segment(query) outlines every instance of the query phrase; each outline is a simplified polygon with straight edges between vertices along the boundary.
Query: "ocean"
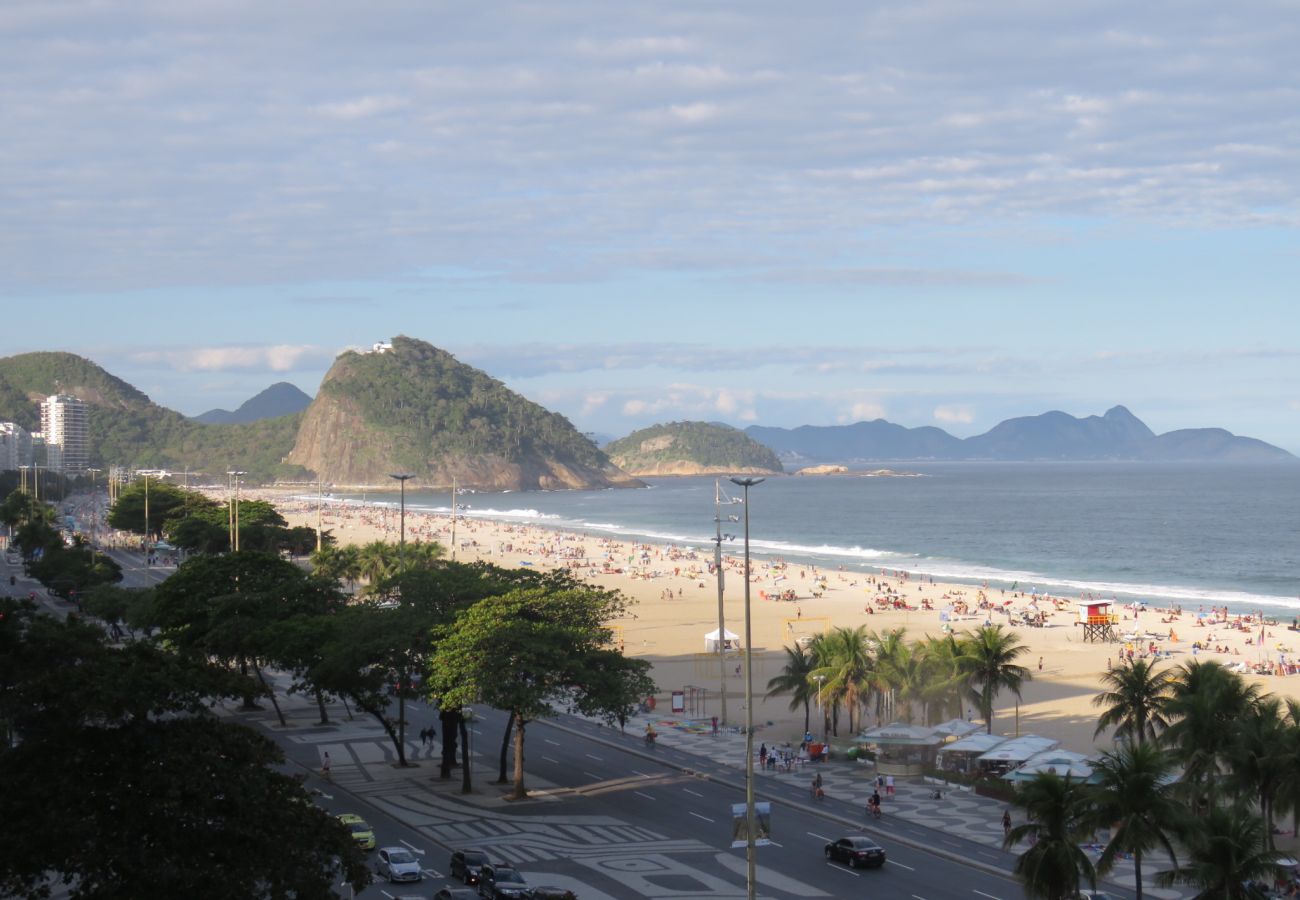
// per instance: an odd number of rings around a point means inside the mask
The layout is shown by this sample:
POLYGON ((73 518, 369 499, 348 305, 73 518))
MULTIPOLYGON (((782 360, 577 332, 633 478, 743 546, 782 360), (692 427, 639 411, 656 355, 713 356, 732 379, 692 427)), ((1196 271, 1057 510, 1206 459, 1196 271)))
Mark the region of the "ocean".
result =
MULTIPOLYGON (((1072 598, 1087 590, 1123 602, 1139 599, 1158 606, 1178 605, 1191 610, 1212 605, 1288 618, 1300 615, 1300 465, 1081 463, 898 463, 890 468, 921 477, 778 476, 749 489, 751 555, 858 571, 902 569, 941 580, 1006 587, 1072 598)), ((462 515, 522 521, 559 528, 681 544, 713 552, 715 479, 711 477, 649 478, 647 490, 461 493, 462 515)), ((743 505, 723 505, 724 553, 743 553, 743 505)), ((448 512, 449 494, 407 491, 407 508, 448 512)), ((738 499, 742 489, 723 479, 724 492, 738 499)), ((396 497, 385 493, 382 502, 396 506, 396 497)))

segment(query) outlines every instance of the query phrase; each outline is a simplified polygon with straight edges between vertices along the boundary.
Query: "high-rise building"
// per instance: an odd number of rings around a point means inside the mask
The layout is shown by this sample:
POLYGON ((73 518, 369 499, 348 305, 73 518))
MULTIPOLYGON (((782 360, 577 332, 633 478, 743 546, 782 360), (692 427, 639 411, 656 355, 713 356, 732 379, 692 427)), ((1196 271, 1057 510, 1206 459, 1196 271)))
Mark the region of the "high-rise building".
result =
POLYGON ((87 410, 84 401, 66 394, 56 394, 48 397, 41 405, 42 432, 46 443, 49 469, 53 471, 70 472, 80 472, 86 470, 88 463, 87 410))
POLYGON ((22 427, 12 422, 0 422, 0 470, 15 470, 23 466, 33 465, 33 444, 32 435, 22 427))

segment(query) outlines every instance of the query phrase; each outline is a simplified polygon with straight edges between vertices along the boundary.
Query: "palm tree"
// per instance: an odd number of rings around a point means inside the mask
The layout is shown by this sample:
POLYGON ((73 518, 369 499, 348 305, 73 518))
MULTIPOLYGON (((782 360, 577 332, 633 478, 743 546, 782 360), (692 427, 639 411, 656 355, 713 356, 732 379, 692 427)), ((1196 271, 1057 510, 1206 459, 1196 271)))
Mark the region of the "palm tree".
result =
POLYGON ((918 642, 917 651, 922 661, 924 676, 922 699, 926 706, 926 724, 934 724, 948 717, 959 718, 963 716, 964 692, 967 681, 963 666, 962 649, 957 637, 951 632, 938 637, 926 636, 924 642, 918 642))
POLYGON ((1104 691, 1093 699, 1093 705, 1104 709, 1099 717, 1094 737, 1114 726, 1116 738, 1127 738, 1140 744, 1149 739, 1154 740, 1168 724, 1163 712, 1172 691, 1171 677, 1168 670, 1157 669, 1145 660, 1135 660, 1108 671, 1102 678, 1104 691))
POLYGON ((1029 821, 1012 829, 1002 844, 1007 850, 1028 838, 1031 846, 1017 859, 1015 870, 1029 897, 1045 900, 1066 900, 1077 896, 1081 877, 1095 888, 1096 873, 1087 853, 1078 846, 1091 832, 1089 794, 1083 783, 1051 773, 1041 773, 1018 789, 1014 804, 1025 809, 1029 821))
POLYGON ((823 696, 834 698, 837 703, 841 698, 846 704, 850 733, 855 731, 855 713, 861 704, 874 667, 874 661, 869 645, 869 637, 866 625, 855 628, 841 627, 835 628, 813 645, 816 649, 815 666, 809 677, 815 680, 820 676, 824 679, 823 696))
POLYGON ((1170 698, 1165 705, 1165 713, 1170 723, 1161 738, 1163 744, 1173 751, 1175 757, 1184 767, 1184 781, 1196 794, 1197 801, 1203 798, 1211 806, 1215 803, 1218 775, 1239 721, 1245 718, 1259 698, 1259 688, 1215 662, 1190 661, 1176 670, 1170 698))
POLYGON ((1300 701, 1290 698, 1286 701, 1287 717, 1278 752, 1287 760, 1285 775, 1278 789, 1277 811, 1282 812, 1290 811, 1292 818, 1292 832, 1300 831, 1300 701))
POLYGON ((810 731, 810 702, 812 697, 816 696, 816 688, 812 687, 809 675, 813 670, 814 658, 803 646, 797 644, 793 647, 784 647, 787 657, 780 674, 770 679, 767 685, 766 698, 782 694, 791 694, 789 708, 792 712, 802 706, 805 713, 805 732, 810 731))
POLYGON ((373 586, 396 573, 398 568, 398 558, 397 547, 382 541, 374 541, 361 546, 358 551, 358 574, 373 586))
POLYGON ((1287 737, 1288 726, 1283 717, 1280 700, 1269 697, 1256 702, 1247 715, 1237 721, 1232 740, 1225 752, 1226 771, 1225 787, 1239 797, 1254 796, 1265 825, 1266 843, 1271 850, 1274 846, 1273 831, 1275 801, 1288 778, 1292 776, 1294 759, 1289 752, 1287 737))
POLYGON ((1103 753, 1094 770, 1098 780, 1092 788, 1095 824, 1111 827, 1111 837, 1097 864, 1097 873, 1104 874, 1113 869, 1118 854, 1127 853, 1132 855, 1135 873, 1135 890, 1138 900, 1142 898, 1142 859, 1147 851, 1159 848, 1168 854, 1172 867, 1178 865, 1170 838, 1179 834, 1187 819, 1186 809, 1173 797, 1171 776, 1174 766, 1172 758, 1154 743, 1125 743, 1114 753, 1103 753))
POLYGON ((1194 900, 1255 900, 1262 895, 1250 884, 1255 881, 1273 882, 1281 871, 1276 861, 1283 855, 1277 851, 1268 849, 1265 843, 1265 826, 1262 820, 1241 805, 1213 809, 1189 831, 1186 840, 1185 864, 1180 868, 1160 873, 1156 882, 1162 886, 1186 884, 1199 888, 1194 900))
POLYGON ((963 657, 968 679, 970 697, 978 706, 986 722, 987 733, 991 734, 994 702, 1001 691, 1008 690, 1020 699, 1022 683, 1032 678, 1027 668, 1015 664, 1014 660, 1029 650, 1019 642, 1016 633, 1004 631, 1001 625, 979 627, 962 641, 963 657))

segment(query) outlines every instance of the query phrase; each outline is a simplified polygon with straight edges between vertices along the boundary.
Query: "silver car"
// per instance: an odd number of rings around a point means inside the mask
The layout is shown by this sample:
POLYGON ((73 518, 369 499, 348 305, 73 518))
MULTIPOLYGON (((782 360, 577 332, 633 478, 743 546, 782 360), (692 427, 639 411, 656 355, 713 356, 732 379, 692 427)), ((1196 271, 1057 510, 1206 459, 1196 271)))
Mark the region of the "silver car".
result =
POLYGON ((401 882, 420 882, 423 877, 422 867, 414 854, 402 847, 386 847, 378 850, 375 867, 378 874, 385 877, 390 883, 401 882))

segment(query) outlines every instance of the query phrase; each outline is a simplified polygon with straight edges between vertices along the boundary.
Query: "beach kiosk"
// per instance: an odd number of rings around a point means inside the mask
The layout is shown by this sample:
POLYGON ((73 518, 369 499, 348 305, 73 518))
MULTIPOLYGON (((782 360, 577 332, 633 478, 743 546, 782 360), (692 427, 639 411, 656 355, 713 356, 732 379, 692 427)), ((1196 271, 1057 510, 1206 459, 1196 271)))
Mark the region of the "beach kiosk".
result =
POLYGON ((1115 629, 1120 617, 1109 612, 1110 605, 1108 601, 1090 601, 1079 601, 1077 624, 1083 628, 1083 641, 1088 642, 1113 642, 1118 640, 1115 629))
POLYGON ((937 749, 944 741, 944 737, 931 728, 897 722, 864 731, 853 742, 874 748, 876 756, 876 769, 881 774, 900 776, 922 775, 926 767, 933 765, 937 749))
POLYGON ((974 734, 983 730, 983 726, 961 718, 955 718, 933 727, 933 731, 940 736, 947 742, 952 742, 974 734))
POLYGON ((1004 780, 1015 784, 1031 780, 1040 774, 1049 773, 1078 782, 1089 782, 1094 776, 1094 768, 1091 760, 1084 754, 1059 748, 1040 753, 1031 757, 1018 767, 1002 776, 1004 780))
POLYGON ((1027 734, 1009 740, 976 758, 976 764, 983 773, 1001 775, 1022 765, 1033 756, 1059 747, 1059 741, 1037 735, 1027 734))
POLYGON ((721 632, 716 629, 704 635, 705 653, 717 654, 720 650, 724 652, 741 649, 738 635, 728 630, 721 632))
POLYGON ((958 773, 970 773, 974 767, 974 759, 1012 739, 1005 736, 982 733, 973 733, 965 737, 941 747, 937 754, 937 768, 958 773))

